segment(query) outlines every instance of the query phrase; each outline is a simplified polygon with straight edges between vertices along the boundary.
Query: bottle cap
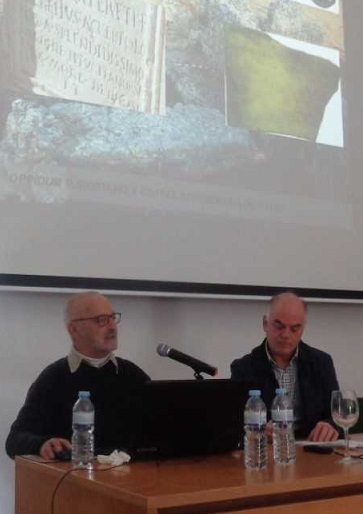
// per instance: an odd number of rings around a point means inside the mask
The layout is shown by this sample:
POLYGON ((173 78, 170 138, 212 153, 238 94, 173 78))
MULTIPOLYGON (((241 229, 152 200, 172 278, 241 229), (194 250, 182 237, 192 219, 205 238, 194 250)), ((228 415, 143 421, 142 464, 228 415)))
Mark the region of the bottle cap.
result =
POLYGON ((261 391, 259 390, 250 390, 249 392, 249 396, 252 397, 257 397, 261 396, 261 391))
POLYGON ((90 396, 90 392, 88 391, 79 391, 78 396, 80 398, 89 398, 90 396))
POLYGON ((281 396, 286 394, 286 389, 284 388, 277 388, 276 391, 276 395, 281 395, 281 396))

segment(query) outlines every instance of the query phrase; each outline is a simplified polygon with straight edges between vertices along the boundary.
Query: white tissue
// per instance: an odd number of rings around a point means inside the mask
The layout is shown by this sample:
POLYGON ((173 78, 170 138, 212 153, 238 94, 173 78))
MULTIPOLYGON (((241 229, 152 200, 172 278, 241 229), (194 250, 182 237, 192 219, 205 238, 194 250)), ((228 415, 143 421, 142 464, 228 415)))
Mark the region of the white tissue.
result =
POLYGON ((97 459, 99 463, 104 464, 108 464, 114 466, 118 466, 129 462, 131 457, 126 453, 122 451, 115 450, 109 455, 97 455, 97 459))

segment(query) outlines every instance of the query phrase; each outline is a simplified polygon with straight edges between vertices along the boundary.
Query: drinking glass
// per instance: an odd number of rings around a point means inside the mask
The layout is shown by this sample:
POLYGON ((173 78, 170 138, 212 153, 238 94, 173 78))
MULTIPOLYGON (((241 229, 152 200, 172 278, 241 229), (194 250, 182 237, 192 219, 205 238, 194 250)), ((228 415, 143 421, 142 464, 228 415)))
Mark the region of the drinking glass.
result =
POLYGON ((345 449, 345 455, 341 461, 348 462, 351 460, 349 453, 349 428, 353 426, 357 423, 359 416, 359 406, 355 391, 351 390, 341 390, 337 391, 333 391, 331 398, 331 410, 332 418, 335 424, 343 429, 344 433, 345 449))

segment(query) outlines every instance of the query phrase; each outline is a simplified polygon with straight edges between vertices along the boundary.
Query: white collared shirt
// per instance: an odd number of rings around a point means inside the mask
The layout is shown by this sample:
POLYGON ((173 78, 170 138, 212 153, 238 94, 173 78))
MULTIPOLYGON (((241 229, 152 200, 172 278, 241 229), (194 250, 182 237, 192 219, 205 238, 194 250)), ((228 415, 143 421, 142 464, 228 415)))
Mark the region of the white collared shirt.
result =
POLYGON ((69 354, 67 358, 69 366, 71 373, 73 373, 77 371, 82 361, 86 362, 91 366, 98 368, 102 367, 110 361, 113 363, 116 369, 116 373, 118 373, 118 363, 116 358, 113 352, 103 358, 99 359, 89 357, 84 355, 79 352, 73 347, 72 347, 69 354))

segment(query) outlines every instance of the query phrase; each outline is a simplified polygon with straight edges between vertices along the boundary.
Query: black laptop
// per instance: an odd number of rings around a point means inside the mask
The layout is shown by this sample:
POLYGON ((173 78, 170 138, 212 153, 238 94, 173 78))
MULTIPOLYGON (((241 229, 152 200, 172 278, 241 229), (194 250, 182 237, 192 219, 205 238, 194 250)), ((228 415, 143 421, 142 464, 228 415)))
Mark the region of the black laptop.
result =
POLYGON ((251 384, 224 379, 205 379, 203 380, 169 380, 151 381, 146 384, 139 393, 139 422, 134 433, 129 451, 133 459, 141 460, 146 459, 163 459, 179 457, 204 455, 221 453, 230 451, 238 447, 243 433, 243 411, 251 384))

